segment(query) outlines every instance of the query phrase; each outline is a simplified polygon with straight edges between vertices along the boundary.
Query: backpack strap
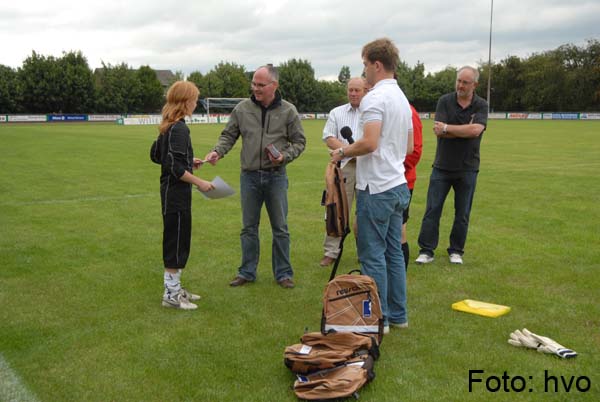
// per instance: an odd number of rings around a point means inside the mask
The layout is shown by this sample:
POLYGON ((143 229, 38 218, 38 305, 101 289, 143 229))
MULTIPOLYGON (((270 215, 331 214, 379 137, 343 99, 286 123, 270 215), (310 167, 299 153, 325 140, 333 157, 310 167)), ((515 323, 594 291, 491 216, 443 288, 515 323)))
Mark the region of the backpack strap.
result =
POLYGON ((330 276, 329 281, 333 280, 336 275, 337 269, 343 253, 343 244, 346 237, 349 233, 349 231, 346 231, 341 238, 340 241, 339 249, 339 253, 336 259, 331 272, 330 276))

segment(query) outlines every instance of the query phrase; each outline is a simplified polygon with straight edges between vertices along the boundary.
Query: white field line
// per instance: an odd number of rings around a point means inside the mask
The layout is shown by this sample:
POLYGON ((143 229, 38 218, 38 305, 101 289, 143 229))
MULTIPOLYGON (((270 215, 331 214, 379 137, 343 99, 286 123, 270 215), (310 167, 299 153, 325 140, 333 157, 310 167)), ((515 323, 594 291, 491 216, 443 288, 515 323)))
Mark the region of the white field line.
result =
MULTIPOLYGON (((84 197, 69 199, 54 199, 16 202, 0 202, 0 205, 11 206, 22 206, 45 205, 72 204, 88 202, 100 202, 140 198, 155 197, 160 197, 158 190, 157 192, 140 194, 129 194, 113 196, 84 197)), ((296 187, 313 186, 311 185, 322 183, 325 189, 325 183, 324 179, 319 181, 291 182, 291 188, 296 187)), ((288 191, 288 197, 290 197, 290 193, 288 191)))
POLYGON ((44 205, 66 204, 70 204, 86 202, 99 202, 129 199, 151 197, 159 197, 159 192, 154 193, 138 194, 129 194, 114 196, 80 197, 82 198, 66 199, 56 199, 42 200, 18 202, 9 202, 1 203, 0 205, 17 206, 44 205))
MULTIPOLYGON (((14 202, 0 202, 0 205, 11 206, 22 206, 45 205, 72 204, 88 202, 100 202, 140 198, 155 197, 160 197, 158 190, 157 192, 140 194, 128 194, 112 196, 83 197, 70 199, 55 199, 14 202)), ((291 181, 291 187, 299 187, 310 186, 321 183, 323 184, 323 188, 325 188, 325 179, 317 181, 307 181, 301 182, 291 181)), ((290 197, 290 193, 288 191, 288 197, 290 197)))
POLYGON ((16 373, 12 370, 1 354, 0 355, 0 401, 5 402, 39 402, 35 396, 24 387, 16 373))

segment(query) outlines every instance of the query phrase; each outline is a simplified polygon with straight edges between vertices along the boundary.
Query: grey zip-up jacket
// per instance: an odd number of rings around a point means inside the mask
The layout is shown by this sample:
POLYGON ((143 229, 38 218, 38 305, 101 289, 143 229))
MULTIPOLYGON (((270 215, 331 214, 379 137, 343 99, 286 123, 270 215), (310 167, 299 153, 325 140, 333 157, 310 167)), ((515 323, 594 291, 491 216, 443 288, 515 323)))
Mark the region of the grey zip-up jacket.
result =
POLYGON ((242 148, 240 154, 241 170, 257 170, 275 167, 271 162, 266 154, 265 149, 267 145, 272 144, 285 156, 282 165, 286 165, 299 156, 305 149, 306 140, 297 110, 293 104, 281 99, 277 92, 275 99, 267 109, 256 101, 254 96, 239 103, 233 110, 226 126, 222 132, 214 149, 221 157, 228 153, 241 135, 242 139, 242 148))

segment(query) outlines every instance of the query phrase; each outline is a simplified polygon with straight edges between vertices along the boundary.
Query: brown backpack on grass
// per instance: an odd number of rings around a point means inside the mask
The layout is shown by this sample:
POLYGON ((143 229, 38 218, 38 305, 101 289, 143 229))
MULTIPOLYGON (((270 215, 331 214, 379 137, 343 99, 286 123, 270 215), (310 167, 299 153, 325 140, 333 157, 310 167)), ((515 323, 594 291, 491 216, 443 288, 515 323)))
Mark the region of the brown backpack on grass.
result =
POLYGON ((345 189, 345 180, 341 169, 336 163, 332 162, 327 164, 325 175, 325 180, 326 188, 323 193, 321 204, 326 207, 326 214, 325 218, 326 224, 326 232, 329 236, 338 237, 344 237, 349 231, 349 207, 345 189))
POLYGON ((321 333, 338 332, 356 332, 377 335, 377 339, 380 345, 383 338, 383 316, 376 283, 372 278, 366 275, 359 275, 347 274, 334 277, 327 285, 323 297, 323 308, 321 326, 321 333))
POLYGON ((303 374, 325 369, 329 369, 343 364, 356 357, 366 355, 370 355, 376 360, 379 356, 379 349, 377 341, 374 337, 363 334, 347 332, 339 332, 324 334, 320 332, 313 332, 302 335, 301 344, 296 344, 286 347, 284 354, 284 363, 292 372, 303 374))
POLYGON ((306 400, 322 400, 342 398, 353 396, 358 399, 358 390, 373 379, 375 375, 373 368, 374 361, 372 356, 368 355, 362 355, 348 361, 342 365, 329 369, 322 370, 306 375, 298 375, 293 387, 295 393, 298 398, 306 400))

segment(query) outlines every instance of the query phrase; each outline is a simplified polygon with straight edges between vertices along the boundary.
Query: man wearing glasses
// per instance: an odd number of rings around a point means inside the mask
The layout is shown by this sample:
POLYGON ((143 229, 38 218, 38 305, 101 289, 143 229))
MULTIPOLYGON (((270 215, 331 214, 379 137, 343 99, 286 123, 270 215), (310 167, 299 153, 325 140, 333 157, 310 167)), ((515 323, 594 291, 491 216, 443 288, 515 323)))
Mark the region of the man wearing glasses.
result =
POLYGON ((278 91, 278 71, 270 64, 256 69, 251 83, 252 97, 241 102, 235 107, 225 128, 222 132, 214 149, 206 155, 206 160, 214 165, 229 152, 241 135, 242 141, 240 160, 241 168, 240 187, 243 227, 240 235, 242 252, 242 260, 236 277, 230 282, 230 286, 237 287, 256 280, 260 252, 259 243, 259 227, 262 205, 265 204, 269 216, 272 232, 272 270, 276 281, 282 288, 294 288, 293 272, 290 260, 290 242, 287 222, 288 204, 287 196, 288 180, 285 167, 304 151, 306 141, 298 113, 294 105, 282 99, 278 91), (266 150, 272 144, 271 151, 266 150))
POLYGON ((466 65, 457 71, 456 91, 442 96, 437 105, 433 130, 437 138, 437 148, 429 184, 426 207, 418 240, 420 253, 415 262, 419 264, 428 264, 434 260, 434 251, 438 245, 439 237, 439 223, 444 203, 450 188, 454 188, 455 210, 454 221, 450 235, 448 251, 450 264, 462 264, 471 208, 475 190, 480 161, 480 142, 487 124, 488 112, 487 102, 475 94, 475 90, 478 85, 479 73, 477 69, 466 65))

